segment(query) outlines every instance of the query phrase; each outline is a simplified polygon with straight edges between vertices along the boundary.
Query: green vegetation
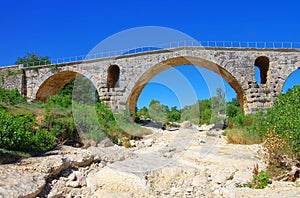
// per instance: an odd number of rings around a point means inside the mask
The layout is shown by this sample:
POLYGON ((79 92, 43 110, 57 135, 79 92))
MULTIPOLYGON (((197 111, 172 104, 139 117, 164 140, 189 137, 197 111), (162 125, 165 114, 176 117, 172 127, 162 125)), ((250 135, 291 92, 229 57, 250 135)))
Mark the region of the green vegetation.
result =
POLYGON ((21 96, 17 90, 6 90, 0 87, 0 146, 1 150, 0 155, 4 157, 0 163, 8 162, 21 157, 34 155, 51 149, 60 144, 76 145, 94 145, 107 137, 114 143, 130 147, 129 140, 149 133, 149 131, 134 123, 128 112, 124 114, 113 114, 104 103, 97 100, 98 96, 90 81, 85 78, 75 80, 78 82, 71 81, 59 93, 51 97, 44 103, 37 103, 27 104, 25 98, 21 96), (74 84, 78 83, 76 89, 72 89, 74 84), (77 116, 73 113, 77 110, 77 116), (27 154, 17 154, 24 152, 27 154), (8 157, 12 159, 6 159, 8 157))
MULTIPOLYGON (((129 140, 145 134, 149 134, 149 130, 143 129, 139 124, 134 124, 129 113, 114 115, 103 102, 100 102, 98 94, 92 83, 87 78, 81 77, 68 83, 58 94, 54 95, 47 99, 46 103, 39 102, 28 104, 23 96, 21 96, 17 90, 6 90, 0 87, 0 154, 1 158, 0 163, 7 163, 20 158, 34 155, 52 149, 57 145, 65 144, 74 145, 94 145, 107 137, 116 144, 123 145, 130 148, 129 140), (126 133, 128 129, 132 133, 126 133)), ((30 66, 50 64, 49 57, 43 57, 34 53, 28 53, 22 58, 18 58, 15 64, 22 64, 26 67, 30 66)), ((57 65, 51 65, 50 70, 58 70, 57 65)), ((9 71, 7 75, 13 75, 18 73, 9 71)))
POLYGON ((189 120, 195 124, 209 124, 213 123, 220 124, 224 124, 225 118, 219 115, 225 115, 226 108, 226 104, 224 91, 220 87, 216 91, 218 96, 213 96, 209 99, 201 100, 198 101, 194 104, 185 106, 182 110, 178 110, 176 106, 172 107, 170 110, 168 106, 162 104, 156 100, 152 100, 149 105, 149 109, 146 107, 140 108, 142 109, 136 111, 136 116, 139 120, 141 118, 145 119, 150 118, 155 121, 166 122, 177 122, 189 120))
POLYGON ((35 53, 28 53, 23 57, 18 57, 17 61, 15 63, 16 65, 23 64, 24 67, 34 66, 39 65, 45 65, 50 64, 50 61, 48 56, 40 56, 39 54, 35 53))
POLYGON ((4 149, 0 148, 0 164, 3 164, 13 162, 18 160, 22 158, 27 158, 32 156, 28 153, 16 151, 11 151, 4 149))
POLYGON ((0 100, 1 104, 0 111, 0 146, 2 149, 15 150, 13 151, 38 152, 47 150, 53 147, 54 143, 54 137, 51 133, 47 133, 43 130, 34 128, 36 127, 36 122, 35 118, 33 114, 29 112, 16 111, 12 106, 25 103, 25 99, 21 96, 17 90, 6 90, 0 87, 0 100), (14 111, 11 110, 14 109, 14 111))
POLYGON ((4 88, 0 87, 0 104, 2 105, 6 104, 10 105, 14 105, 27 102, 26 101, 25 98, 21 96, 21 94, 16 89, 14 90, 5 90, 4 88))
POLYGON ((263 171, 262 171, 257 175, 254 174, 253 177, 253 187, 257 189, 262 189, 266 187, 270 182, 270 175, 267 174, 263 171))
POLYGON ((280 95, 278 99, 275 102, 273 108, 269 110, 265 120, 261 124, 261 128, 263 133, 267 135, 269 134, 273 135, 275 133, 278 137, 283 139, 286 141, 287 145, 291 145, 293 153, 295 153, 300 160, 300 110, 299 112, 300 106, 300 86, 296 86, 291 90, 290 90, 285 94, 280 95))
MULTIPOLYGON (((238 108, 235 101, 230 102, 227 107, 227 112, 229 127, 225 132, 227 140, 231 143, 246 144, 263 143, 268 150, 268 155, 266 156, 269 161, 269 166, 267 171, 268 175, 271 175, 274 179, 288 173, 292 166, 297 164, 286 163, 292 161, 299 163, 300 159, 300 101, 300 86, 296 86, 285 94, 281 94, 275 101, 273 108, 271 108, 265 113, 260 112, 254 115, 244 115, 238 108)), ((255 177, 257 188, 263 188, 268 176, 263 174, 255 177), (260 185, 259 180, 262 180, 260 185)), ((294 175, 289 174, 288 180, 294 180, 298 177, 296 172, 294 175)))
POLYGON ((270 176, 271 175, 267 174, 263 171, 260 171, 262 172, 253 175, 253 179, 251 183, 242 184, 238 183, 237 182, 236 187, 245 187, 259 189, 264 189, 270 182, 271 184, 270 176))

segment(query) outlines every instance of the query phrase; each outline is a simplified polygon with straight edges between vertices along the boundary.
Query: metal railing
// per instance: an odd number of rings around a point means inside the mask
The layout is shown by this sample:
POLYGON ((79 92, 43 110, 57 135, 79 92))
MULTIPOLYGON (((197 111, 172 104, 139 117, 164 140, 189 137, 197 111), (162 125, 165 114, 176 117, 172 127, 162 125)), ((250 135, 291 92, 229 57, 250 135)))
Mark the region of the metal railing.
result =
POLYGON ((203 41, 188 40, 184 41, 179 41, 163 44, 153 45, 149 46, 145 46, 128 49, 118 50, 114 51, 100 52, 91 54, 76 56, 59 58, 51 59, 47 62, 43 61, 29 63, 23 66, 29 68, 34 67, 38 67, 47 65, 51 65, 68 63, 77 62, 96 59, 113 57, 125 55, 129 55, 148 52, 162 50, 172 49, 182 47, 198 47, 221 48, 243 48, 266 49, 300 49, 300 42, 252 42, 230 41, 203 41))

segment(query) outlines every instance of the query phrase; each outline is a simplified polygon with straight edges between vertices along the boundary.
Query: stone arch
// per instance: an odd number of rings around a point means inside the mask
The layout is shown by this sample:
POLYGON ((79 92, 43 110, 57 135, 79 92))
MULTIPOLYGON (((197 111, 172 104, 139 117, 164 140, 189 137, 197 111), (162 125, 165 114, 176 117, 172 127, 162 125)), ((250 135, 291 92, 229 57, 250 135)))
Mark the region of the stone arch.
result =
POLYGON ((49 77, 45 80, 41 84, 37 92, 35 99, 39 101, 46 101, 49 97, 58 93, 67 83, 76 78, 80 77, 84 77, 84 75, 74 71, 63 71, 58 73, 57 73, 49 77))
POLYGON ((138 98, 140 94, 148 82, 155 76, 163 71, 175 66, 184 65, 193 65, 202 67, 214 72, 218 74, 225 79, 234 90, 237 94, 239 102, 243 110, 247 109, 246 97, 242 88, 240 84, 228 71, 217 64, 213 62, 201 58, 191 57, 186 57, 180 56, 182 57, 171 58, 164 61, 155 65, 149 69, 140 76, 138 80, 135 84, 127 100, 127 106, 131 112, 134 112, 138 98))
POLYGON ((268 57, 264 56, 259 56, 261 57, 257 57, 255 61, 254 66, 255 66, 259 69, 260 73, 260 84, 266 84, 268 80, 269 68, 269 64, 270 62, 268 57))
POLYGON ((119 87, 119 82, 120 74, 120 70, 119 66, 115 65, 110 65, 112 66, 109 66, 107 73, 107 82, 108 90, 109 92, 110 88, 114 88, 119 87))
MULTIPOLYGON (((287 89, 287 87, 285 87, 286 83, 289 81, 290 77, 294 76, 294 82, 292 82, 294 86, 296 85, 300 85, 300 78, 296 78, 295 75, 298 77, 300 76, 300 66, 294 70, 290 73, 288 75, 283 82, 282 86, 281 84, 280 87, 281 85, 281 90, 282 92, 286 91, 288 91, 283 89, 287 89), (297 84, 298 82, 299 84, 297 84)), ((292 87, 288 87, 288 90, 289 89, 293 88, 292 87)))

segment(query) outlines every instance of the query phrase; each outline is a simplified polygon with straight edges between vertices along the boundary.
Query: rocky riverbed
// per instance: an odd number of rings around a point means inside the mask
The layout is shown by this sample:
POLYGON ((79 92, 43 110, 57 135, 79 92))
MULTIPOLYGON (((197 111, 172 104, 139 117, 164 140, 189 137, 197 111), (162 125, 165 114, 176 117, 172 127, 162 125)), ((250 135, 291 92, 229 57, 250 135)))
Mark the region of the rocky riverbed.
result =
POLYGON ((263 170, 267 167, 260 153, 265 152, 261 145, 239 145, 227 144, 221 130, 204 128, 200 131, 193 129, 175 129, 171 131, 154 129, 152 134, 145 137, 141 140, 131 142, 133 148, 126 148, 115 145, 103 148, 97 147, 91 147, 84 149, 63 146, 47 153, 43 156, 24 159, 15 164, 0 165, 0 197, 97 197, 230 197, 300 197, 300 187, 296 187, 296 183, 288 182, 274 182, 266 188, 261 190, 235 187, 238 185, 250 182, 252 178, 254 165, 258 164, 259 170, 263 170))

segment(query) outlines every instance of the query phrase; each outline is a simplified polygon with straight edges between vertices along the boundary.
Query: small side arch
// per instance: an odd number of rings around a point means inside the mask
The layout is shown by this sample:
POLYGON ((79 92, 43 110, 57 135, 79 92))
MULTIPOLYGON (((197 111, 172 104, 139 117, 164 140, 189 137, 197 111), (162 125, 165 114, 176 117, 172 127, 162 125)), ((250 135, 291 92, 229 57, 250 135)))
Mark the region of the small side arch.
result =
POLYGON ((110 65, 112 66, 109 66, 107 73, 107 84, 108 90, 109 92, 111 88, 115 88, 120 86, 119 82, 120 74, 120 70, 119 66, 115 65, 110 65))
POLYGON ((254 65, 256 67, 259 69, 260 77, 260 82, 257 83, 259 84, 266 84, 268 80, 269 68, 269 62, 270 62, 268 57, 264 56, 259 56, 261 57, 256 58, 254 65))

